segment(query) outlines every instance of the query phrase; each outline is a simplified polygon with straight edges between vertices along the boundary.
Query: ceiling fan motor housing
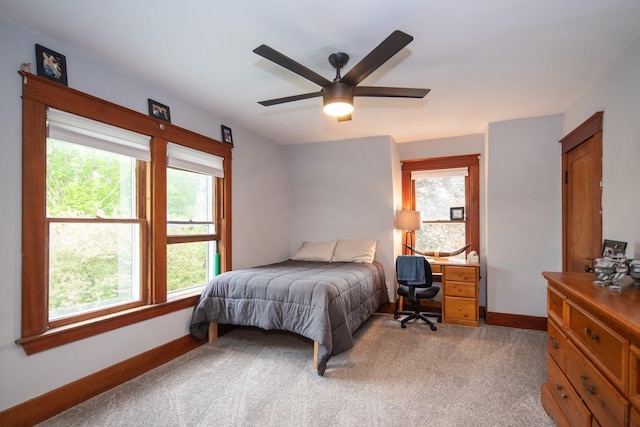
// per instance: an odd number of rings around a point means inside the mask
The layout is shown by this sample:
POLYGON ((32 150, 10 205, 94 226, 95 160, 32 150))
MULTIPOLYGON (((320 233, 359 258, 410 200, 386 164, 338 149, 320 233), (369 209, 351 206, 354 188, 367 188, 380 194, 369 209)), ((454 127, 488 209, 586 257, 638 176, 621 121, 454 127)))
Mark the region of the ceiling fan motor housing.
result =
POLYGON ((348 84, 339 82, 336 82, 326 86, 322 90, 323 98, 325 105, 329 102, 343 102, 351 104, 353 103, 353 99, 354 87, 348 84))

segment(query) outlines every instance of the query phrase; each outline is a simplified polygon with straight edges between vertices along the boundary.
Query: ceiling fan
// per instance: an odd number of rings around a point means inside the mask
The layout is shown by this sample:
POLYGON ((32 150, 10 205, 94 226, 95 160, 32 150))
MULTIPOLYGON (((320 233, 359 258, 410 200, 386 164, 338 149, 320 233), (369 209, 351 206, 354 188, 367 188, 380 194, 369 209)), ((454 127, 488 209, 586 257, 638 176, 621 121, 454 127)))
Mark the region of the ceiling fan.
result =
POLYGON ((431 89, 359 86, 357 85, 412 41, 413 37, 401 31, 396 30, 342 77, 341 70, 347 63, 350 55, 342 52, 336 52, 331 54, 328 59, 331 64, 336 70, 336 77, 331 81, 266 45, 259 45, 253 52, 321 86, 321 90, 315 92, 267 100, 258 102, 264 106, 268 106, 322 96, 323 100, 325 113, 337 117, 338 121, 344 121, 351 120, 351 113, 353 109, 353 96, 380 97, 413 98, 423 98, 431 89))

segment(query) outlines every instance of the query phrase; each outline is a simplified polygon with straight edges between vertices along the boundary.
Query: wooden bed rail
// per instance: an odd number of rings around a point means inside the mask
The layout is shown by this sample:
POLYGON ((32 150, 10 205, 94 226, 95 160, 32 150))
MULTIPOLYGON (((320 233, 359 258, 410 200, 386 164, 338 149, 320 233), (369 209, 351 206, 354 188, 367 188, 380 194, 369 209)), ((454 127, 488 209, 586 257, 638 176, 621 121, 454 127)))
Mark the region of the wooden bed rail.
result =
MULTIPOLYGON (((218 337, 218 326, 217 322, 209 322, 208 333, 208 343, 212 344, 216 342, 218 337)), ((318 363, 318 353, 319 345, 317 341, 314 341, 313 358, 313 369, 317 371, 318 363)))

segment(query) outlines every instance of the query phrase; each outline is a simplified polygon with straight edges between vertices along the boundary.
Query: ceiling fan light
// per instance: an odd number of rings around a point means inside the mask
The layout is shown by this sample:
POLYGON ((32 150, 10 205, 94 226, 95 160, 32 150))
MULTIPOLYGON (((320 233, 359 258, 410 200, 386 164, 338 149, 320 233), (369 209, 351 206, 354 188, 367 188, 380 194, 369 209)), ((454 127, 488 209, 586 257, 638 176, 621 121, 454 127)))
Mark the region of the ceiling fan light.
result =
POLYGON ((333 102, 326 104, 323 109, 325 113, 331 116, 337 117, 341 117, 352 113, 353 109, 353 105, 349 103, 345 102, 337 101, 339 102, 333 102))
POLYGON ((324 112, 329 115, 336 117, 340 117, 351 114, 353 110, 353 87, 344 83, 338 82, 324 87, 322 91, 323 93, 324 112))

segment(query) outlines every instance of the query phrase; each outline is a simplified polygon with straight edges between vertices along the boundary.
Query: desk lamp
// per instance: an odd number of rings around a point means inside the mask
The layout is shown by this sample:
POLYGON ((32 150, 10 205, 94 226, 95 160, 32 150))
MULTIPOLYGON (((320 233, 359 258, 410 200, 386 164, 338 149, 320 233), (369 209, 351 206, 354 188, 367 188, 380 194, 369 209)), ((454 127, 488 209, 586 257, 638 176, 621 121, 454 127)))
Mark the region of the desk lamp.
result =
MULTIPOLYGON (((405 231, 405 246, 409 246, 409 236, 411 232, 421 229, 422 223, 421 219, 421 215, 419 211, 407 210, 402 210, 397 212, 396 217, 396 229, 399 229, 405 231)), ((411 248, 411 255, 414 255, 414 251, 411 248)), ((411 246, 413 248, 413 240, 411 246)))

